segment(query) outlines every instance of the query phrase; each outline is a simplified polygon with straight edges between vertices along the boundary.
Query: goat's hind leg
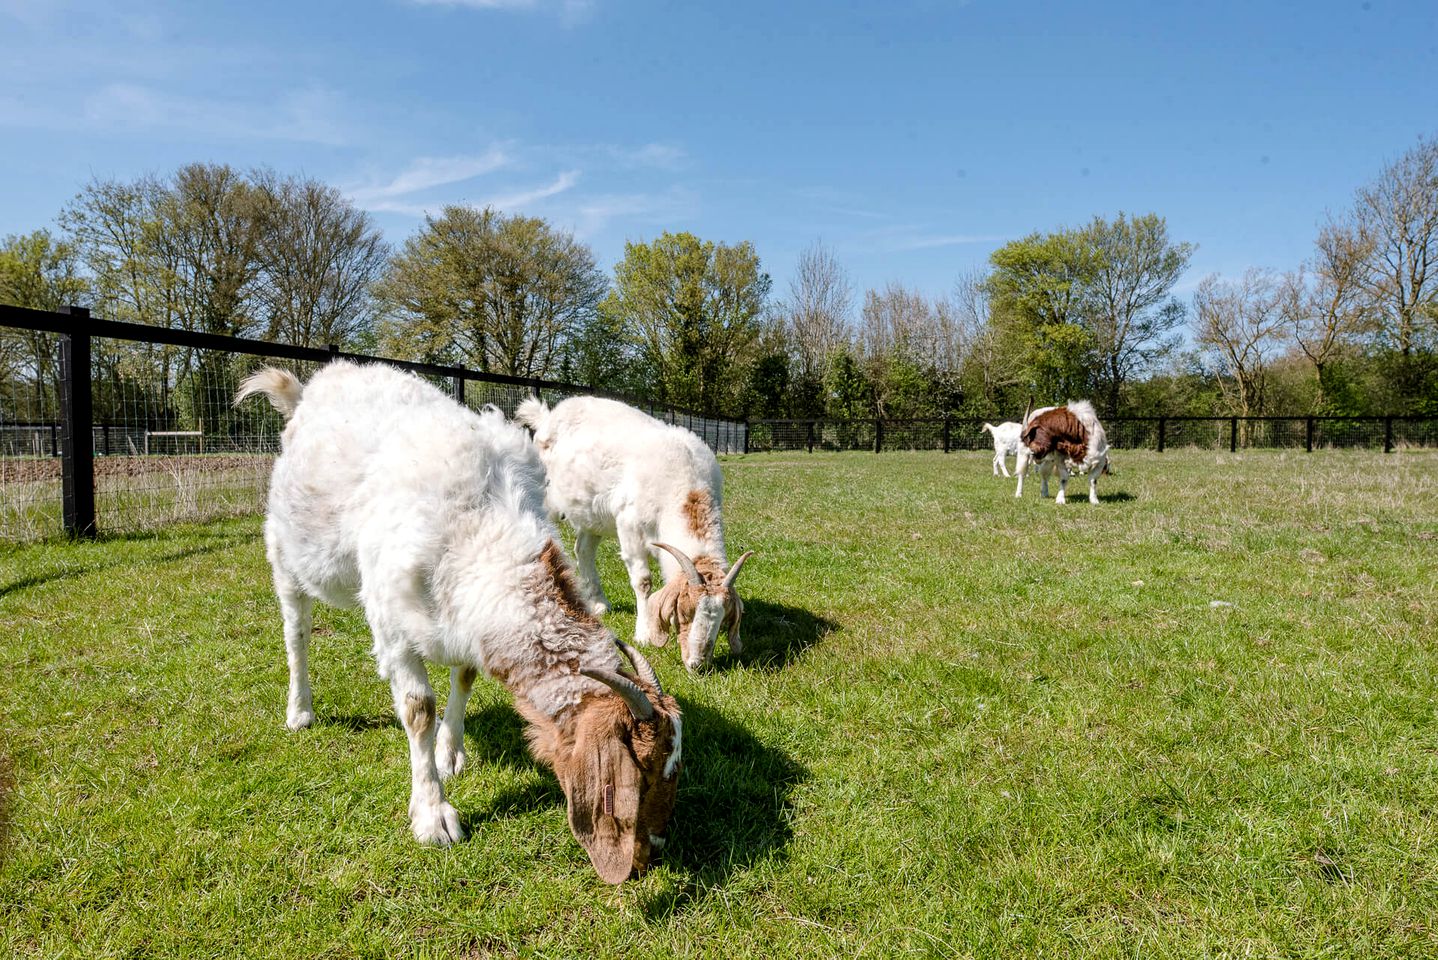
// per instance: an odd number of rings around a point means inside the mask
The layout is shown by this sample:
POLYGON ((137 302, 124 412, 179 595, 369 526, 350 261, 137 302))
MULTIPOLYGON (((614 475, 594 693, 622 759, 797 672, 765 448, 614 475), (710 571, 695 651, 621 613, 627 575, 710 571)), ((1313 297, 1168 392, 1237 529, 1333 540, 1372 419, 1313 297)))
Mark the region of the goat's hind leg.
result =
POLYGON ((603 590, 597 567, 596 554, 600 536, 596 533, 586 530, 576 530, 576 577, 582 594, 592 615, 601 616, 610 612, 611 607, 603 590))
POLYGON ((291 731, 310 727, 314 720, 311 689, 308 673, 307 658, 308 644, 311 636, 314 601, 287 572, 276 566, 274 570, 274 585, 281 608, 289 672, 289 685, 286 724, 291 731))

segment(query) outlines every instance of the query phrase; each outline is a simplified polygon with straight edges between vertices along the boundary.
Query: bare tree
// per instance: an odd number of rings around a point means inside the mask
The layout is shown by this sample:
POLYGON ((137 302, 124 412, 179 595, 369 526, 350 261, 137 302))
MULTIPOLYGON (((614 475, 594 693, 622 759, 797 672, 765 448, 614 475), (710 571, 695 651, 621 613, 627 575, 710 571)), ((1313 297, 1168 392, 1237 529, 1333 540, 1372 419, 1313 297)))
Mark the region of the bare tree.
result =
POLYGON ((313 179, 279 178, 268 170, 254 175, 266 206, 258 252, 260 270, 255 295, 266 323, 266 338, 304 346, 349 343, 370 325, 373 313, 371 286, 383 273, 390 252, 370 217, 353 206, 338 190, 313 179))
POLYGON ((1220 380, 1232 410, 1243 417, 1262 411, 1268 365, 1280 341, 1284 323, 1279 292, 1272 274, 1265 270, 1249 269, 1238 282, 1225 282, 1212 274, 1201 282, 1194 296, 1194 306, 1197 318, 1196 336, 1199 343, 1216 355, 1222 376, 1220 380))
POLYGON ((1282 313, 1296 344, 1314 368, 1317 395, 1316 404, 1321 410, 1328 397, 1327 372, 1332 361, 1361 332, 1369 328, 1374 311, 1361 286, 1364 265, 1371 252, 1359 234, 1338 224, 1329 223, 1320 232, 1311 266, 1311 276, 1302 268, 1284 276, 1279 293, 1282 313))
POLYGON ((1431 336, 1438 299, 1438 139, 1424 140, 1384 169, 1375 182, 1358 190, 1352 220, 1363 247, 1369 250, 1359 279, 1379 310, 1384 338, 1406 359, 1431 336))
POLYGON ((816 241, 800 254, 789 288, 789 296, 780 306, 787 334, 795 354, 797 376, 811 382, 822 380, 826 362, 836 347, 849 341, 851 334, 852 289, 844 269, 832 252, 816 241))

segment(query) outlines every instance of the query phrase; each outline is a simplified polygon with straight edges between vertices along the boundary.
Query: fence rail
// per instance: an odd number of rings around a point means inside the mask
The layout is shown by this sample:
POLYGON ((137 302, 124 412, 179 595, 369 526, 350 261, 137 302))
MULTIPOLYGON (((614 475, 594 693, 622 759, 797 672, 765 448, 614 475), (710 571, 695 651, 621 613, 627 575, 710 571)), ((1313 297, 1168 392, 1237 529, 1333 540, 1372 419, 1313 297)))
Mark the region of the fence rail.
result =
POLYGON ((344 352, 335 347, 311 348, 100 319, 77 307, 54 312, 0 306, 0 540, 26 540, 64 532, 75 536, 142 530, 172 522, 251 512, 263 507, 271 461, 278 448, 283 421, 263 403, 234 409, 230 402, 241 379, 264 362, 284 366, 302 377, 335 358, 384 363, 414 372, 472 408, 495 404, 511 416, 521 400, 534 394, 552 402, 569 396, 591 394, 622 399, 665 421, 689 428, 720 454, 743 452, 747 446, 747 424, 574 384, 344 352))
MULTIPOLYGON (((1212 449, 1296 449, 1357 448, 1380 449, 1388 452, 1407 447, 1438 447, 1438 416, 1314 416, 1119 416, 1102 419, 1110 445, 1116 448, 1163 450, 1181 447, 1212 449)), ((807 451, 992 450, 992 439, 982 429, 983 419, 954 417, 926 419, 770 419, 749 421, 748 447, 749 451, 807 451)))

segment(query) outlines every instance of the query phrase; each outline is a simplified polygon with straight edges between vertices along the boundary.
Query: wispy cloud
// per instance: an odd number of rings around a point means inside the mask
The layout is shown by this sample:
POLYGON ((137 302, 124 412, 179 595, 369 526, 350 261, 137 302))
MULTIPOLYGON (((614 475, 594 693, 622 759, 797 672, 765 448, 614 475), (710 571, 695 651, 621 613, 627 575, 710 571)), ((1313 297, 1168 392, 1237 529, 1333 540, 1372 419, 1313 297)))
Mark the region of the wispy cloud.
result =
POLYGON ((523 207, 568 191, 578 182, 580 175, 579 170, 569 170, 560 173, 552 182, 539 187, 514 193, 498 195, 488 198, 477 206, 491 206, 499 210, 514 212, 523 207))
POLYGON ((339 97, 325 88, 313 87, 289 92, 270 102, 262 102, 177 95, 134 83, 109 83, 84 98, 79 125, 90 131, 97 127, 135 132, 145 130, 174 130, 232 140, 256 139, 342 145, 348 138, 340 120, 339 97))
POLYGON ((547 12, 555 14, 565 26, 571 26, 585 21, 592 15, 595 5, 594 0, 408 0, 412 4, 418 6, 465 8, 475 10, 528 11, 547 12))
POLYGON ((465 156, 437 157, 419 157, 403 171, 385 183, 351 188, 347 192, 357 203, 366 204, 375 203, 451 184, 460 183, 506 167, 513 162, 504 146, 494 146, 482 154, 465 156))

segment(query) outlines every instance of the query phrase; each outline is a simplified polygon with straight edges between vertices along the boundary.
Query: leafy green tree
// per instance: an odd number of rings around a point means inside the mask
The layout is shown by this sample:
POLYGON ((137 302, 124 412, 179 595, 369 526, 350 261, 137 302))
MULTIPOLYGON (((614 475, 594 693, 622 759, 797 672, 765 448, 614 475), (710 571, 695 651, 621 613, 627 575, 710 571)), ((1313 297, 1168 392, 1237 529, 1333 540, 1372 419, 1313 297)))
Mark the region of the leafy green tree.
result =
POLYGON ((627 242, 623 259, 615 268, 615 284, 603 307, 606 313, 620 320, 641 367, 652 380, 655 396, 665 402, 726 414, 740 413, 748 380, 747 368, 754 361, 771 280, 760 268, 759 259, 750 242, 728 245, 704 241, 689 233, 665 233, 652 242, 627 242))
POLYGON ((543 219, 463 206, 447 206, 439 218, 428 217, 420 231, 408 239, 375 291, 391 312, 381 340, 384 347, 402 357, 467 364, 484 371, 527 377, 549 377, 558 370, 570 341, 584 334, 607 287, 603 275, 596 269, 591 251, 567 232, 556 230, 543 219))
MULTIPOLYGON (((40 230, 28 234, 6 237, 0 245, 0 303, 42 310, 55 310, 68 305, 85 305, 89 299, 89 284, 82 274, 74 247, 51 236, 48 231, 40 230)), ((41 419, 53 412, 58 380, 57 357, 53 336, 23 329, 0 329, 0 401, 8 415, 20 419, 41 419)))

